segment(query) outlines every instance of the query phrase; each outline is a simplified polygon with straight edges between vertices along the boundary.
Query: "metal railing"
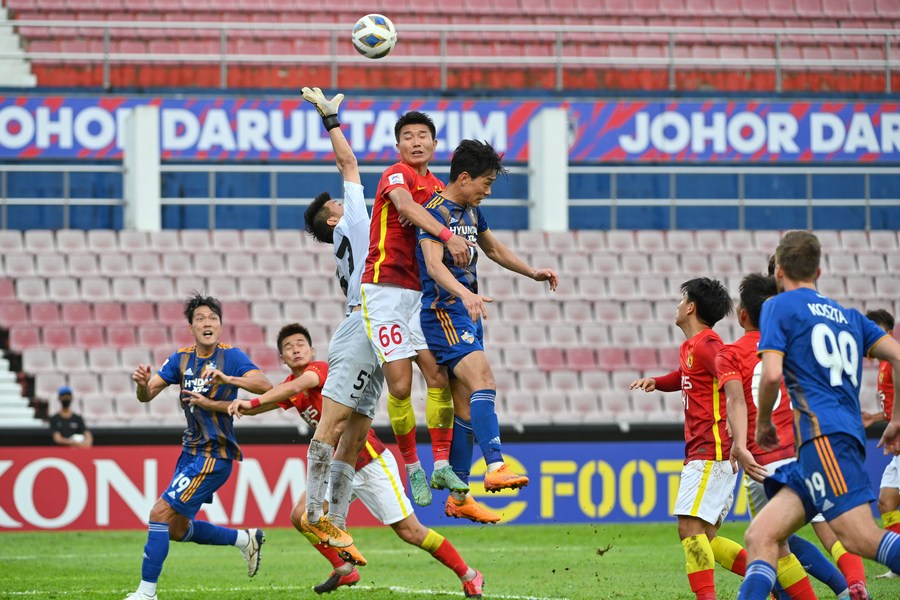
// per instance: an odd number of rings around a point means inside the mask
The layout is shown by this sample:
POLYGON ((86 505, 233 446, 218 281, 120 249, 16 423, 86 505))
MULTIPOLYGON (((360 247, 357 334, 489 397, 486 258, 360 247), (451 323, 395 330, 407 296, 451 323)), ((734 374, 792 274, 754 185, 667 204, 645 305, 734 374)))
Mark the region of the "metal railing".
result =
POLYGON ((110 88, 112 64, 127 63, 161 64, 165 63, 218 64, 220 88, 227 88, 229 66, 244 64, 272 64, 293 66, 326 65, 330 67, 331 87, 337 86, 341 66, 365 64, 366 68, 389 69, 400 65, 437 66, 440 70, 440 91, 447 91, 450 68, 465 66, 505 68, 511 65, 544 67, 555 70, 555 91, 564 90, 564 70, 571 67, 658 68, 668 70, 668 90, 677 90, 676 72, 681 69, 701 67, 727 69, 775 69, 774 91, 782 92, 784 72, 796 69, 827 69, 884 71, 886 93, 892 92, 892 70, 900 70, 900 57, 893 56, 900 41, 900 29, 886 28, 717 27, 607 26, 592 25, 416 24, 414 30, 400 30, 398 46, 386 60, 373 61, 362 58, 351 50, 348 26, 331 23, 294 23, 114 21, 12 20, 0 24, 7 27, 40 27, 98 29, 102 32, 103 50, 97 52, 0 52, 0 59, 24 58, 34 61, 100 63, 103 67, 103 87, 110 88), (141 52, 118 52, 112 50, 112 37, 139 39, 135 34, 148 29, 165 29, 173 32, 207 30, 218 37, 218 51, 213 53, 141 52), (318 54, 250 54, 234 52, 229 49, 231 39, 254 37, 262 40, 274 32, 327 36, 329 51, 318 54), (546 55, 471 56, 450 52, 449 39, 486 33, 510 36, 510 41, 521 43, 521 34, 528 34, 530 45, 544 47, 546 55), (596 35, 598 44, 606 43, 601 36, 625 35, 644 44, 651 39, 665 39, 665 57, 607 56, 576 56, 568 51, 586 35, 596 35), (760 40, 754 46, 766 45, 772 49, 773 58, 684 57, 677 54, 682 45, 697 45, 695 37, 733 39, 737 36, 752 36, 760 40), (786 47, 799 45, 826 48, 834 45, 824 39, 836 37, 883 49, 883 59, 819 59, 787 58, 783 56, 786 47), (439 52, 432 55, 418 55, 416 41, 435 40, 439 40, 439 52))
MULTIPOLYGON (((746 228, 746 209, 765 207, 807 207, 807 229, 814 229, 814 208, 839 206, 858 207, 864 211, 865 230, 884 228, 872 220, 872 207, 900 207, 900 198, 872 198, 870 178, 874 176, 900 177, 900 167, 783 166, 660 166, 569 166, 569 176, 609 175, 610 179, 609 198, 569 199, 569 207, 608 207, 610 211, 610 228, 617 228, 617 210, 637 207, 668 207, 670 211, 670 227, 675 228, 677 209, 685 207, 707 207, 711 209, 733 207, 738 210, 738 228, 746 228), (737 197, 709 199, 677 198, 675 180, 678 175, 737 175, 737 197), (802 175, 806 177, 805 198, 747 198, 745 180, 747 175, 802 175), (618 178, 622 176, 667 174, 670 180, 668 197, 650 198, 622 198, 619 192, 618 178), (860 196, 848 199, 815 198, 813 192, 813 177, 834 175, 863 176, 863 184, 860 196)), ((313 197, 278 197, 277 176, 284 173, 312 173, 335 174, 332 164, 310 165, 255 164, 250 165, 201 164, 162 164, 161 173, 208 173, 210 180, 208 197, 163 197, 162 205, 197 205, 209 207, 209 227, 215 228, 215 207, 226 205, 269 207, 269 222, 272 229, 278 229, 277 208, 283 206, 306 206, 312 201, 313 197), (215 196, 215 177, 217 173, 268 173, 270 178, 269 197, 227 198, 215 196)), ((70 173, 123 173, 122 165, 24 164, 0 164, 0 229, 10 228, 7 212, 8 206, 39 205, 64 206, 63 226, 68 228, 70 207, 89 205, 124 205, 123 199, 95 198, 71 198, 69 186, 70 173), (55 198, 10 198, 8 194, 8 175, 12 172, 62 172, 64 196, 55 198)), ((491 196, 487 206, 498 206, 528 208, 530 202, 525 198, 499 198, 491 196)), ((524 166, 513 165, 510 169, 511 176, 527 176, 530 170, 524 166)), ((380 174, 385 166, 359 166, 362 174, 380 174)), ((433 166, 433 172, 444 174, 449 172, 448 165, 433 166)), ((573 229, 579 228, 577 223, 570 223, 573 229)))

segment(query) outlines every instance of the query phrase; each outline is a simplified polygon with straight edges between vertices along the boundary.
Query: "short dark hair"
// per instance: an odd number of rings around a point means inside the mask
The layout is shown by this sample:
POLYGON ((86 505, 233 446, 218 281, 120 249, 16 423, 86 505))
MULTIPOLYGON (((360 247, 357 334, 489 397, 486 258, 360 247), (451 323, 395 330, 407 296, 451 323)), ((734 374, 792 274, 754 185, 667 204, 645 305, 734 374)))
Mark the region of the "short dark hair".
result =
POLYGON ((320 243, 333 244, 333 234, 334 228, 327 223, 331 215, 325 205, 332 198, 328 192, 321 192, 307 208, 304 215, 305 221, 305 231, 320 243))
POLYGON ((811 232, 800 230, 793 230, 784 234, 780 241, 776 250, 776 262, 790 279, 797 281, 811 282, 816 279, 816 273, 820 265, 821 255, 821 245, 817 237, 811 232))
POLYGON ((775 272, 776 262, 776 258, 775 254, 772 254, 769 259, 768 264, 767 271, 769 276, 774 276, 775 272))
POLYGON ((777 287, 774 277, 770 275, 764 275, 760 273, 753 273, 744 277, 739 286, 739 290, 741 306, 747 311, 752 326, 758 328, 761 311, 764 302, 769 298, 777 294, 777 287))
POLYGON ((427 126, 431 133, 432 139, 436 139, 436 128, 433 121, 430 116, 419 111, 409 111, 400 117, 396 123, 394 129, 396 142, 399 142, 401 129, 405 126, 419 124, 427 126))
POLYGON ((209 296, 205 296, 194 290, 193 294, 186 299, 184 305, 184 315, 189 323, 192 323, 195 310, 201 306, 206 306, 219 317, 220 321, 222 318, 222 309, 220 301, 216 298, 209 296))
POLYGON ((893 331, 895 324, 895 320, 893 315, 885 309, 876 309, 867 311, 866 317, 888 331, 893 331))
POLYGON ((306 339, 309 345, 312 346, 312 340, 308 329, 298 323, 291 323, 281 328, 277 337, 277 346, 279 354, 282 352, 282 345, 285 338, 298 334, 302 334, 306 339))
POLYGON ((688 300, 696 304, 698 317, 702 322, 711 327, 733 311, 733 302, 728 291, 722 283, 716 279, 705 277, 700 277, 683 282, 679 288, 686 295, 688 300))
POLYGON ((488 142, 468 139, 463 139, 454 151, 451 161, 449 180, 452 184, 464 171, 473 179, 493 173, 506 173, 507 169, 501 165, 502 158, 488 142))

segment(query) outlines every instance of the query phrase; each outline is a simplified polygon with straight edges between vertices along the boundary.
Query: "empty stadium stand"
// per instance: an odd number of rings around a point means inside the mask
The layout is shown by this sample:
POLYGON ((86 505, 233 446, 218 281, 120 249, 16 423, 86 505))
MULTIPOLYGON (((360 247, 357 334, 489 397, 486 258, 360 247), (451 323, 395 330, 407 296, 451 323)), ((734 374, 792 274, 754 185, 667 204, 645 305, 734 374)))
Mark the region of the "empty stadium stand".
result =
MULTIPOLYGON (((34 377, 34 395, 48 399, 64 383, 73 387, 86 417, 96 424, 176 424, 181 418, 174 391, 146 406, 135 401, 130 374, 138 364, 160 365, 177 347, 193 344, 180 300, 195 288, 220 296, 224 304, 222 341, 241 347, 276 382, 286 375, 274 346, 279 327, 296 320, 310 327, 319 358, 327 356, 328 339, 343 317, 341 292, 332 282, 334 270, 322 248, 295 231, 164 231, 150 234, 132 231, 0 231, 0 329, 8 330, 8 349, 21 356, 22 371, 34 377), (291 265, 291 257, 309 252, 325 259, 291 265), (213 248, 240 249, 223 262, 213 248), (57 266, 51 273, 35 266, 44 258, 57 266), (117 256, 115 269, 104 271, 102 265, 117 256)), ((487 351, 495 370, 501 418, 521 426, 551 423, 669 422, 681 420, 679 395, 628 393, 628 384, 638 376, 665 373, 676 367, 682 337, 672 321, 680 283, 693 276, 715 274, 724 279, 735 296, 743 267, 723 277, 727 262, 764 269, 779 232, 589 231, 560 234, 498 231, 498 236, 520 253, 539 252, 532 261, 560 270, 560 293, 550 295, 541 284, 510 275, 486 260, 480 263, 486 293, 494 298, 485 327, 487 351), (642 282, 660 284, 652 294, 642 282)), ((820 237, 829 254, 819 288, 849 306, 900 311, 896 232, 820 231, 820 237)), ((862 394, 863 405, 874 409, 874 365, 867 365, 862 394)), ((734 316, 715 327, 727 342, 742 335, 734 316)), ((284 425, 286 417, 273 410, 257 422, 284 425)), ((424 384, 416 378, 413 397, 424 398, 424 384)))
POLYGON ((331 54, 347 59, 355 54, 349 42, 350 25, 373 6, 355 0, 326 11, 315 0, 224 0, 216 2, 185 0, 6 0, 14 19, 30 23, 16 28, 28 52, 36 54, 32 64, 39 86, 50 86, 291 88, 313 81, 328 82, 343 89, 417 89, 443 86, 450 89, 508 89, 775 90, 779 77, 784 91, 885 92, 887 58, 898 56, 900 9, 894 0, 664 0, 507 0, 485 3, 474 0, 432 6, 424 13, 416 3, 400 0, 379 3, 378 9, 391 17, 398 26, 399 41, 393 55, 407 59, 444 56, 448 61, 445 82, 439 62, 425 62, 387 74, 380 63, 344 60, 339 65, 337 82, 331 79, 331 54), (494 26, 491 30, 451 30, 442 41, 440 33, 449 27, 494 26), (338 25, 336 38, 327 28, 289 29, 312 24, 338 25), (547 25, 581 27, 560 33, 540 28, 547 25), (104 30, 104 22, 139 23, 137 27, 114 26, 104 30), (224 81, 219 63, 221 55, 229 56, 224 81), (670 55, 681 61, 677 69, 668 69, 670 55), (653 27, 637 34, 628 27, 653 27), (106 73, 102 62, 113 56, 106 73), (565 60, 557 73, 557 56, 565 60), (264 23, 266 29, 249 28, 264 23), (60 53, 47 58, 40 53, 60 53))

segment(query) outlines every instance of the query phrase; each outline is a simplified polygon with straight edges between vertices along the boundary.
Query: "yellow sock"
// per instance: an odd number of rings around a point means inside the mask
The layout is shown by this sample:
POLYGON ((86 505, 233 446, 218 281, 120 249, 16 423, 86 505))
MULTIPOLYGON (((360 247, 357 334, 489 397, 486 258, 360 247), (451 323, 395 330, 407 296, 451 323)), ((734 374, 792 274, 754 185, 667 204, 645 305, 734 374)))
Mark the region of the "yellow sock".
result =
POLYGON ((883 520, 884 528, 887 529, 893 525, 900 524, 900 510, 894 510, 884 513, 882 513, 881 516, 883 520))
POLYGON ((445 538, 440 534, 435 531, 430 529, 420 546, 423 549, 432 554, 438 550, 445 538))
POLYGON ((397 435, 404 435, 415 429, 416 424, 415 417, 410 397, 400 399, 388 393, 388 412, 393 431, 397 435))
POLYGON ((740 575, 744 575, 746 568, 746 551, 741 545, 727 538, 721 536, 717 536, 710 541, 710 545, 716 562, 725 568, 740 575))
POLYGON ((433 388, 429 387, 427 390, 426 405, 426 421, 429 429, 451 429, 453 426, 454 410, 450 391, 449 387, 439 388, 433 388))
POLYGON ((682 539, 682 544, 686 559, 686 569, 691 589, 696 595, 715 593, 714 572, 715 558, 709 541, 705 533, 682 539))

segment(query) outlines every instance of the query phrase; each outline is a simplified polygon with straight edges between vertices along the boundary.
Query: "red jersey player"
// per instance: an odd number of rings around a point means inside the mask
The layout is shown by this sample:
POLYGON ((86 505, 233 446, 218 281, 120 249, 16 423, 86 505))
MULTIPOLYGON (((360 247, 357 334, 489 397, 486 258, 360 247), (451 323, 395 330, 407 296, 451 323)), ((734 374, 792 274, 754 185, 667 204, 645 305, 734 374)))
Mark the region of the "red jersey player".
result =
MULTIPOLYGON (((482 598, 483 575, 478 571, 469 567, 449 540, 419 522, 404 491, 396 460, 373 430, 369 429, 364 449, 358 456, 355 475, 352 482, 352 495, 339 494, 349 502, 358 497, 375 517, 392 528, 401 539, 428 552, 457 575, 462 583, 465 597, 482 598)), ((316 429, 322 413, 322 390, 328 375, 328 363, 313 360, 314 352, 308 330, 295 322, 282 328, 278 336, 278 349, 283 361, 291 370, 291 374, 280 384, 257 399, 233 401, 228 411, 236 417, 268 411, 279 406, 285 410, 295 408, 311 428, 316 429)), ((353 564, 366 564, 355 560, 360 556, 354 547, 335 548, 320 540, 316 535, 304 531, 301 522, 306 512, 306 492, 293 507, 291 518, 293 524, 335 568, 329 578, 314 588, 317 593, 331 592, 338 587, 357 583, 361 577, 353 564)))
POLYGON ((715 366, 715 358, 724 343, 711 327, 732 311, 732 301, 728 291, 719 281, 703 277, 686 281, 681 285, 682 297, 677 307, 675 323, 685 335, 686 341, 681 345, 680 368, 662 377, 639 379, 631 384, 631 389, 681 391, 684 403, 686 455, 674 512, 677 517, 679 534, 686 557, 688 577, 691 588, 699 600, 715 600, 714 562, 740 575, 744 574, 747 554, 739 544, 717 535, 718 529, 732 505, 736 476, 728 459, 731 443, 725 420, 725 398, 720 396, 715 366))
MULTIPOLYGON (((896 533, 900 533, 900 466, 900 457, 894 456, 885 469, 881 481, 878 502, 878 510, 883 520, 884 527, 896 533)), ((879 365, 877 391, 879 402, 882 408, 881 413, 874 413, 862 412, 863 424, 867 427, 878 421, 891 421, 894 396, 893 370, 889 361, 881 361, 879 365)), ((895 319, 886 309, 869 310, 865 315, 888 333, 892 333, 895 325, 895 319)), ((895 578, 899 576, 890 570, 876 578, 895 578)))
POLYGON ((363 314, 368 335, 381 362, 388 389, 388 413, 409 477, 413 500, 422 507, 431 503, 431 494, 427 477, 417 455, 415 435, 415 417, 411 401, 412 361, 416 360, 427 384, 426 413, 435 462, 430 487, 467 493, 469 487, 456 476, 449 464, 449 453, 453 430, 453 406, 446 369, 439 367, 428 347, 420 326, 421 290, 415 256, 416 226, 441 239, 458 265, 469 264, 469 243, 430 216, 422 205, 443 188, 443 183, 432 174, 428 166, 437 145, 435 125, 429 116, 415 110, 402 115, 395 125, 395 134, 400 161, 384 172, 378 186, 371 220, 369 253, 362 279, 363 314))

